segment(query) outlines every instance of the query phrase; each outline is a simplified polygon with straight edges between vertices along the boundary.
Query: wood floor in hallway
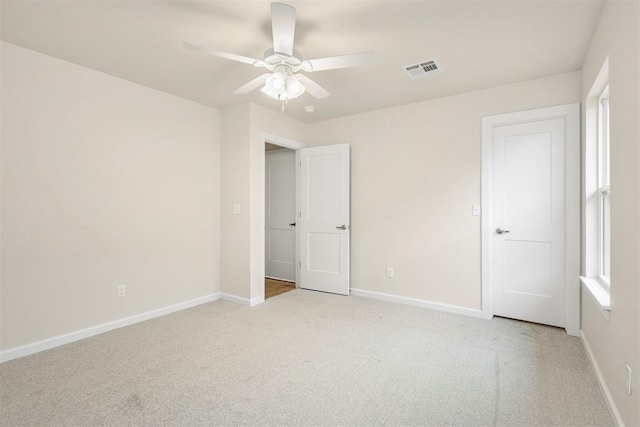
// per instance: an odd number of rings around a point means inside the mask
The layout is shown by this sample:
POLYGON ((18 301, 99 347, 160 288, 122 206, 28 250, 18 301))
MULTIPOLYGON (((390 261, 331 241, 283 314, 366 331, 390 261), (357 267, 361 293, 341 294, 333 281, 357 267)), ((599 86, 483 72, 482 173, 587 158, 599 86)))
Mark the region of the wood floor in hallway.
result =
POLYGON ((265 299, 267 299, 287 292, 295 289, 295 284, 290 282, 283 281, 267 278, 265 278, 265 299))

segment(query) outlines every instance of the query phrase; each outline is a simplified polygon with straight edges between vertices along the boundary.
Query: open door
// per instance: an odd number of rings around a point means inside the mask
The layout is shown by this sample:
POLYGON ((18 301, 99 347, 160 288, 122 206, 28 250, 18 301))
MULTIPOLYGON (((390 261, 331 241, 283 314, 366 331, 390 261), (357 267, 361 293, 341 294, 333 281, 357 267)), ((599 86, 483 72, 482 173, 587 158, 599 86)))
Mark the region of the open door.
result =
POLYGON ((350 216, 350 146, 345 144, 299 149, 301 170, 300 179, 300 211, 299 215, 300 235, 300 288, 346 295, 350 292, 349 272, 350 216))

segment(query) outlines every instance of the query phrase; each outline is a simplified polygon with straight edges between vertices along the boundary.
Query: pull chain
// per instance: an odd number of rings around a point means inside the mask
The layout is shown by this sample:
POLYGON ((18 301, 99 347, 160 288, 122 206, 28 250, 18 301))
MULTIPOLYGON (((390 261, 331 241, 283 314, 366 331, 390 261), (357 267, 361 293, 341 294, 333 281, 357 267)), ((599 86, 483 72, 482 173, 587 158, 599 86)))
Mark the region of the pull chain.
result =
POLYGON ((285 108, 285 106, 288 102, 288 98, 284 97, 286 98, 282 99, 282 106, 281 113, 284 114, 285 108))

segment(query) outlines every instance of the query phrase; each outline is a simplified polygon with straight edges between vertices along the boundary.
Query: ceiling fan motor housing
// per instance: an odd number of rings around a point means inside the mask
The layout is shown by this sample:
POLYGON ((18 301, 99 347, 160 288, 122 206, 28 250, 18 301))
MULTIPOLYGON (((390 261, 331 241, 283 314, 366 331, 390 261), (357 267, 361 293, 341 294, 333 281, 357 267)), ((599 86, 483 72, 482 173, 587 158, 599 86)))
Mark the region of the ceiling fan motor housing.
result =
POLYGON ((291 67, 297 67, 301 65, 302 61, 302 56, 297 50, 293 50, 293 55, 288 55, 284 53, 275 52, 273 48, 267 49, 264 54, 264 62, 270 65, 274 66, 283 65, 287 65, 291 67))

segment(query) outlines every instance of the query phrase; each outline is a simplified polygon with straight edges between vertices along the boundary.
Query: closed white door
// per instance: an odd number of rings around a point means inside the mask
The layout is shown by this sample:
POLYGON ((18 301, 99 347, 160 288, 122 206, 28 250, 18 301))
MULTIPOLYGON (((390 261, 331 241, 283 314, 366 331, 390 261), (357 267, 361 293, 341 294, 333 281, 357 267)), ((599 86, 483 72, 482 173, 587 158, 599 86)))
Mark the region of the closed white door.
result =
POLYGON ((301 149, 300 154, 301 165, 300 184, 300 212, 301 266, 299 287, 308 289, 345 295, 349 295, 349 253, 350 231, 350 148, 348 144, 301 149))
POLYGON ((266 277, 295 282, 295 212, 296 208, 295 199, 295 151, 287 149, 268 151, 265 155, 265 181, 266 185, 265 192, 265 273, 266 277))
POLYGON ((565 288, 564 284, 565 254, 565 211, 565 119, 556 118, 495 127, 493 135, 493 304, 495 315, 562 327, 565 327, 565 288))

